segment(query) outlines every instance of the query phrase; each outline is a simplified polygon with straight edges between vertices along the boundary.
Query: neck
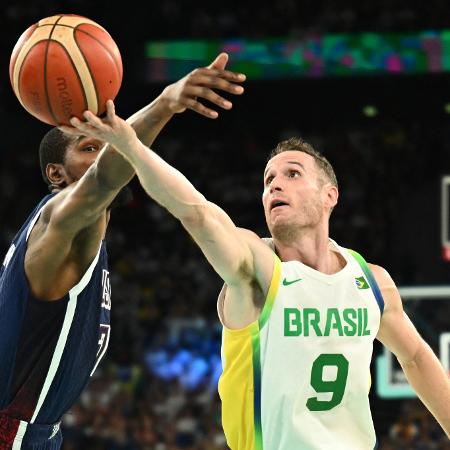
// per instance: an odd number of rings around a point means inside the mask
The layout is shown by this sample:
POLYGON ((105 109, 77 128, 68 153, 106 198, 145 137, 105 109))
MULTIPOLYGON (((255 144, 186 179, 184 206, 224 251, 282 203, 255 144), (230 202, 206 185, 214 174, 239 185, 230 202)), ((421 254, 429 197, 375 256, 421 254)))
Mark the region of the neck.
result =
POLYGON ((273 239, 276 250, 278 255, 282 261, 290 261, 294 260, 299 261, 308 266, 320 272, 327 274, 332 274, 338 272, 347 264, 341 254, 334 250, 329 240, 328 230, 311 230, 297 236, 294 240, 288 243, 280 240, 275 237, 273 239))

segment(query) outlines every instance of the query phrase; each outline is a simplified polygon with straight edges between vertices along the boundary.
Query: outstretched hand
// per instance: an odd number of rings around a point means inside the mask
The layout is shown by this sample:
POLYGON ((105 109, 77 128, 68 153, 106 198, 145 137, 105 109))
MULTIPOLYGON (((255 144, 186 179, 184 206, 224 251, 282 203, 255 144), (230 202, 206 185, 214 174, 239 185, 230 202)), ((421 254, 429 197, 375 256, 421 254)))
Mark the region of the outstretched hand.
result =
POLYGON ((127 122, 115 114, 115 106, 112 100, 106 101, 106 117, 100 118, 89 111, 83 112, 84 122, 75 117, 70 118, 70 126, 60 126, 59 129, 68 134, 76 136, 86 136, 95 138, 108 143, 121 153, 132 145, 137 138, 135 131, 127 122))
POLYGON ((188 109, 190 109, 209 118, 218 118, 218 112, 204 105, 199 99, 206 100, 226 110, 232 109, 232 103, 216 93, 213 89, 217 89, 232 94, 239 95, 244 92, 244 88, 238 83, 242 83, 246 78, 244 74, 236 73, 225 69, 228 62, 228 54, 220 53, 211 64, 206 67, 196 69, 178 81, 166 87, 160 97, 160 99, 166 101, 168 106, 172 113, 180 113, 188 109))

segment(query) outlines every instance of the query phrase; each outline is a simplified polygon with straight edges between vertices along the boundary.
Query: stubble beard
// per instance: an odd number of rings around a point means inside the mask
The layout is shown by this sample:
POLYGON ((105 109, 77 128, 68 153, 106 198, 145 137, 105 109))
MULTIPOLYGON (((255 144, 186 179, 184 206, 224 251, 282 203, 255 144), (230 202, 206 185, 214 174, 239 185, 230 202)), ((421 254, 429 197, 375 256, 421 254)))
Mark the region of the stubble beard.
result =
POLYGON ((284 244, 288 244, 296 240, 299 234, 301 228, 301 224, 294 220, 286 220, 282 221, 279 221, 271 226, 270 230, 272 237, 279 241, 283 242, 284 244))
POLYGON ((287 245, 296 241, 301 235, 314 228, 320 223, 323 213, 319 203, 311 203, 308 205, 304 205, 301 211, 294 216, 296 217, 289 218, 278 222, 269 227, 272 237, 287 245))

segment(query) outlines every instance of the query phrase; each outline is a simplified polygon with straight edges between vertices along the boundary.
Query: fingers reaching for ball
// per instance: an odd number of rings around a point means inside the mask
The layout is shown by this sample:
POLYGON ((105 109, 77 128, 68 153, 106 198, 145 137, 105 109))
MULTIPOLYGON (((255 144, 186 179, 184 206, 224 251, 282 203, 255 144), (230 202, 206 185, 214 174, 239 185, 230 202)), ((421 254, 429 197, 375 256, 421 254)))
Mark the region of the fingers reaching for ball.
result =
POLYGON ((115 106, 113 100, 107 100, 106 105, 106 114, 102 119, 88 110, 84 111, 82 114, 84 121, 76 117, 71 117, 69 120, 70 125, 62 125, 58 127, 62 132, 72 135, 83 135, 86 133, 90 133, 103 129, 104 132, 108 130, 102 126, 110 124, 118 117, 115 114, 115 106))
POLYGON ((105 142, 111 145, 119 151, 125 154, 137 139, 134 129, 125 121, 115 114, 115 106, 112 100, 106 101, 106 115, 101 118, 97 116, 90 111, 83 111, 84 122, 76 117, 71 117, 70 122, 71 126, 60 126, 59 129, 68 134, 80 136, 86 136, 95 138, 105 142))
POLYGON ((106 115, 111 122, 115 117, 115 106, 113 100, 107 100, 106 105, 106 115))

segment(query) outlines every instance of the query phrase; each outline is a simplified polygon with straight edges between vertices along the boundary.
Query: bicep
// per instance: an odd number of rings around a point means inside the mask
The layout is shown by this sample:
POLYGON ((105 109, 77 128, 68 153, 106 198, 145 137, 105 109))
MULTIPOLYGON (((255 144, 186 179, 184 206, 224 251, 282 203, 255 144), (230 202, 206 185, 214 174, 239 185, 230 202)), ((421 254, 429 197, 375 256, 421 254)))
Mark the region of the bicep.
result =
POLYGON ((188 218, 181 219, 182 224, 193 238, 209 262, 222 279, 229 285, 238 283, 244 278, 253 278, 255 274, 253 255, 248 242, 243 232, 235 225, 227 214, 218 206, 210 202, 206 202, 196 208, 195 213, 188 218))
POLYGON ((381 318, 380 327, 376 338, 391 351, 392 351, 401 362, 408 362, 414 359, 421 345, 422 339, 412 322, 404 310, 401 298, 398 290, 389 274, 382 268, 371 264, 371 268, 379 286, 385 303, 384 311, 381 318))
MULTIPOLYGON (((113 197, 109 191, 104 193, 95 187, 94 181, 87 177, 67 187, 51 199, 44 208, 39 219, 29 237, 25 261, 25 269, 34 293, 39 297, 50 297, 47 293, 49 286, 55 286, 63 283, 65 279, 76 279, 84 261, 88 261, 97 250, 104 228, 101 223, 107 218, 103 212, 113 197)), ((70 284, 69 280, 66 284, 70 284)))
POLYGON ((415 357, 421 345, 422 339, 415 327, 406 313, 402 310, 401 312, 391 313, 388 311, 384 314, 381 321, 380 328, 377 335, 377 339, 393 353, 402 362, 406 363, 412 361, 415 357))
MULTIPOLYGON (((95 256, 102 236, 104 227, 98 222, 75 235, 58 227, 51 227, 45 215, 39 219, 30 235, 25 256, 24 268, 33 293, 38 298, 49 300, 60 298, 64 294, 79 281, 80 277, 95 256)), ((51 210, 47 213, 51 216, 51 210)))

